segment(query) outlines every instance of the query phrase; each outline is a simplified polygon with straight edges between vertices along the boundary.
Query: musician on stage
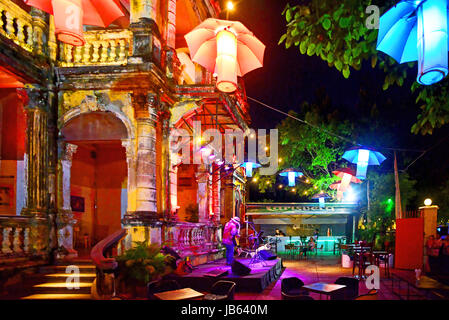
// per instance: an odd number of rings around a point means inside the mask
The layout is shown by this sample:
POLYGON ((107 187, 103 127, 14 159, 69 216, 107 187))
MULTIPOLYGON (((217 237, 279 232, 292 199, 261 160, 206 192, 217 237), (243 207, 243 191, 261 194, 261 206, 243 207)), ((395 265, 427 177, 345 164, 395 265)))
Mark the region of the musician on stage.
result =
POLYGON ((226 264, 231 265, 234 258, 234 247, 239 245, 238 240, 240 236, 240 217, 234 217, 225 225, 223 233, 223 239, 222 241, 226 248, 226 264))

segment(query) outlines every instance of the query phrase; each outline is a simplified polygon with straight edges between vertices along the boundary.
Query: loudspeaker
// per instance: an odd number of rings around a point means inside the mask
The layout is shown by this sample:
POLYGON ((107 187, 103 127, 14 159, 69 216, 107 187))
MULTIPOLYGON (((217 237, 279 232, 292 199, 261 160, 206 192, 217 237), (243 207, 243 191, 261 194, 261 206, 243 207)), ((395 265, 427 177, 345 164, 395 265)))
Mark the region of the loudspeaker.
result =
POLYGON ((278 257, 270 251, 266 250, 263 250, 259 251, 259 253, 260 257, 264 260, 274 260, 278 257))
POLYGON ((245 276, 249 274, 250 274, 251 270, 250 268, 240 262, 236 260, 234 260, 231 265, 231 269, 233 274, 241 276, 245 276))

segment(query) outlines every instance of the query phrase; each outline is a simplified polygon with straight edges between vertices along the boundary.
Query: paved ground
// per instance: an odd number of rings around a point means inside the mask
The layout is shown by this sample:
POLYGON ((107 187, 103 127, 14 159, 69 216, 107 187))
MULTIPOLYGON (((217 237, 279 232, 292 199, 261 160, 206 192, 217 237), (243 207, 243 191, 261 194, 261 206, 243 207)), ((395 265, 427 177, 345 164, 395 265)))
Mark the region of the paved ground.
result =
MULTIPOLYGON (((308 260, 284 260, 283 264, 285 269, 280 278, 276 282, 272 284, 259 294, 249 293, 236 293, 235 300, 277 300, 281 299, 281 279, 289 277, 298 277, 306 284, 317 282, 321 282, 334 283, 337 278, 343 276, 352 276, 352 269, 341 268, 341 257, 331 255, 321 256, 319 255, 308 258, 308 260)), ((390 281, 384 277, 384 271, 381 267, 381 278, 380 289, 378 295, 378 299, 385 300, 397 300, 397 297, 392 294, 390 288, 390 281)), ((359 294, 363 294, 368 292, 364 281, 360 281, 359 294)), ((311 293, 311 296, 315 299, 320 299, 319 295, 311 293)), ((321 297, 325 300, 325 295, 321 297)))

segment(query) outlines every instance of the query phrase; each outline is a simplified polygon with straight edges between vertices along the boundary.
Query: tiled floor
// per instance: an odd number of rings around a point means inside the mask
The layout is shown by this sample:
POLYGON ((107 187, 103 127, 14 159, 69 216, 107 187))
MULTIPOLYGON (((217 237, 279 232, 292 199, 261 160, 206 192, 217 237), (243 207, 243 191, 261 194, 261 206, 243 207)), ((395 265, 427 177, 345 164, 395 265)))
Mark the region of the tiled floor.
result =
MULTIPOLYGON (((281 300, 281 279, 289 277, 298 277, 306 284, 317 282, 321 282, 334 283, 337 278, 343 276, 352 276, 352 269, 341 268, 341 257, 331 256, 313 256, 305 260, 284 260, 283 263, 285 269, 280 278, 269 286, 262 292, 258 294, 252 293, 236 293, 235 300, 281 300)), ((384 270, 381 268, 381 274, 380 289, 378 295, 378 299, 385 300, 397 300, 397 297, 392 294, 390 288, 390 281, 384 277, 384 270)), ((364 281, 360 281, 359 290, 359 294, 363 294, 368 292, 364 281)), ((311 296, 315 299, 320 299, 319 295, 312 293, 311 296)), ((322 299, 326 298, 323 294, 322 299)))

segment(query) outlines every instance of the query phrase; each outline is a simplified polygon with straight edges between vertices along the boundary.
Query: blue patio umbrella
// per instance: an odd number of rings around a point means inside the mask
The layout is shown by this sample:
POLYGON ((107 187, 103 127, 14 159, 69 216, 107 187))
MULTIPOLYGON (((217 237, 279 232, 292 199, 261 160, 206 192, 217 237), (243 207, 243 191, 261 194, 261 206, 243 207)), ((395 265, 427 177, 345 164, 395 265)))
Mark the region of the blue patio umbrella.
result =
POLYGON ((314 199, 318 199, 319 201, 319 207, 322 208, 325 206, 325 199, 328 199, 332 197, 328 194, 322 191, 320 193, 316 194, 311 198, 314 199))
POLYGON ((287 176, 288 178, 288 186, 292 187, 295 186, 295 181, 296 177, 300 177, 304 174, 296 169, 290 168, 287 169, 285 169, 280 172, 279 175, 284 177, 287 176))
POLYGON ((395 5, 380 18, 377 46, 377 50, 381 51, 389 55, 399 63, 418 61, 418 73, 417 80, 420 84, 427 85, 433 84, 443 79, 448 73, 448 33, 447 35, 448 23, 447 0, 404 0, 395 5))
POLYGON ((360 179, 365 179, 366 177, 367 165, 380 165, 386 158, 379 152, 373 149, 364 147, 356 147, 348 150, 344 153, 342 157, 352 163, 357 164, 357 168, 356 177, 360 179))
POLYGON ((255 162, 248 161, 243 163, 243 164, 244 169, 245 167, 246 177, 252 177, 252 173, 253 169, 255 169, 261 167, 261 165, 255 162))

